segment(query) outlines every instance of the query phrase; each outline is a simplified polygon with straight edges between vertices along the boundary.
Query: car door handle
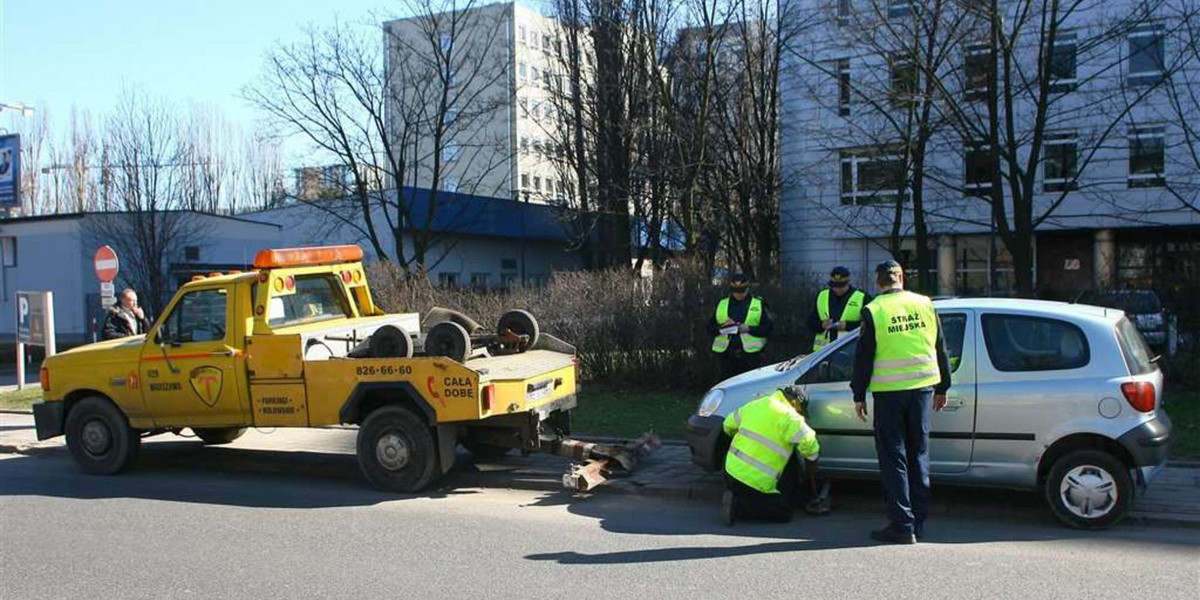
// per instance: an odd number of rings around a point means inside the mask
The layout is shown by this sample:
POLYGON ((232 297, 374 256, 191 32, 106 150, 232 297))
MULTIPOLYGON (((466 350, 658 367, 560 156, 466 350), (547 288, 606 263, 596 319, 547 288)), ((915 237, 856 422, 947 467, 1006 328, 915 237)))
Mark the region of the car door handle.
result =
POLYGON ((235 348, 227 348, 223 350, 217 350, 210 352, 210 355, 215 356, 233 357, 238 352, 235 348))
POLYGON ((942 410, 945 411, 955 411, 964 406, 964 400, 960 398, 949 398, 946 403, 942 410))

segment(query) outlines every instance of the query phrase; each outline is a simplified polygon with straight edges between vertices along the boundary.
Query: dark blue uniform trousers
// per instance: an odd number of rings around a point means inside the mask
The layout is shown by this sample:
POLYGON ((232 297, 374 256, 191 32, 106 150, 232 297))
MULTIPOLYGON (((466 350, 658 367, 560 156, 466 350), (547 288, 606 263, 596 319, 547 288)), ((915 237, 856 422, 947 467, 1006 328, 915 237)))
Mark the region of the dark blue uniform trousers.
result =
POLYGON ((890 524, 893 530, 912 534, 915 528, 921 527, 927 517, 931 498, 928 454, 931 410, 934 391, 932 387, 894 392, 873 392, 874 404, 874 429, 878 461, 890 524))

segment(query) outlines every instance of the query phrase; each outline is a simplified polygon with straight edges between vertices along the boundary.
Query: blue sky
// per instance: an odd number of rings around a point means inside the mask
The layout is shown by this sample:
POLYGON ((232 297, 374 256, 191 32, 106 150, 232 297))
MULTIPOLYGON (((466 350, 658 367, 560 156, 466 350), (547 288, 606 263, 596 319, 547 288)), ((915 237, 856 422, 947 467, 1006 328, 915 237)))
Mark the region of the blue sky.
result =
MULTIPOLYGON (((387 0, 239 0, 107 0, 0 0, 0 101, 30 104, 49 113, 53 129, 61 131, 73 105, 99 115, 109 110, 124 88, 136 88, 152 96, 183 104, 191 102, 217 107, 230 122, 248 131, 254 127, 255 111, 237 96, 240 89, 260 72, 263 54, 278 41, 296 40, 306 24, 328 25, 337 19, 347 22, 367 21, 374 14, 394 14, 401 6, 387 0)), ((13 128, 7 110, 0 127, 13 128)))

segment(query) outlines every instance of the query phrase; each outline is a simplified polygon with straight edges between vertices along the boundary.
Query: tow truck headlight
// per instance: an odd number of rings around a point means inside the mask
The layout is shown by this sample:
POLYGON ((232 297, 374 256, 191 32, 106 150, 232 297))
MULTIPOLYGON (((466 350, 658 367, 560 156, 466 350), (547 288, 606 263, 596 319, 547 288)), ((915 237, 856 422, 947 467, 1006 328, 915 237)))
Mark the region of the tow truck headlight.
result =
POLYGON ((720 389, 713 389, 708 392, 702 400, 697 414, 702 417, 710 416, 718 410, 724 397, 724 392, 720 389))

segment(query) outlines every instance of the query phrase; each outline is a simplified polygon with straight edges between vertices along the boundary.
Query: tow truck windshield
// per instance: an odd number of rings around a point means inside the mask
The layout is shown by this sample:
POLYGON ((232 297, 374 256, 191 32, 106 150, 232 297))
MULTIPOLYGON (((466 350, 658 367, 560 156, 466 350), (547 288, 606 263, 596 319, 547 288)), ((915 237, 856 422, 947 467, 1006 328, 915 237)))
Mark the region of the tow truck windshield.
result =
POLYGON ((283 327, 306 324, 353 316, 337 280, 332 274, 313 274, 295 276, 295 293, 288 295, 271 298, 268 314, 268 324, 273 327, 283 327))

